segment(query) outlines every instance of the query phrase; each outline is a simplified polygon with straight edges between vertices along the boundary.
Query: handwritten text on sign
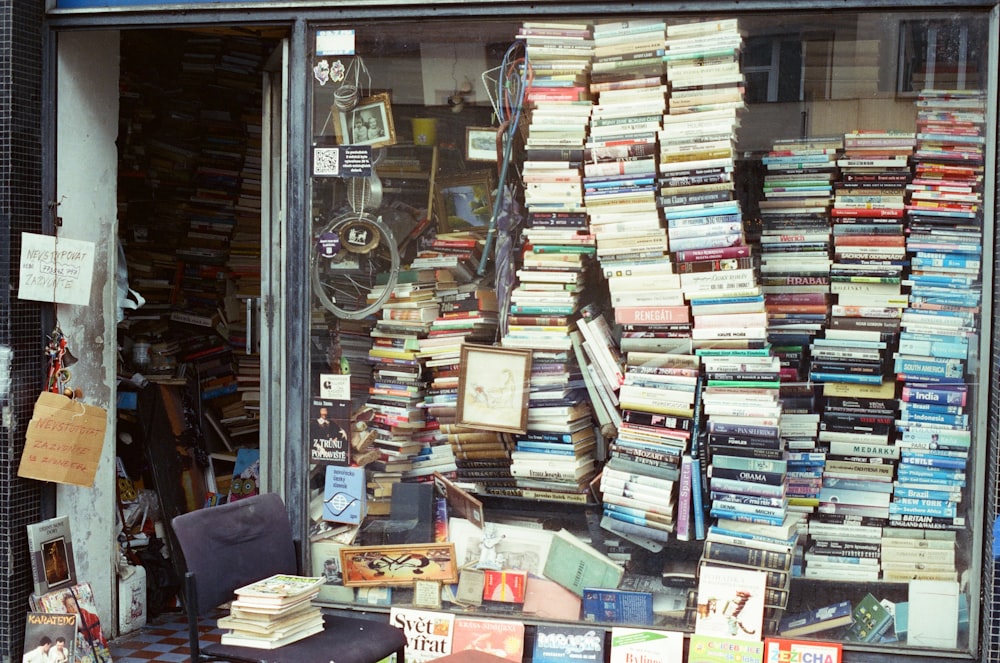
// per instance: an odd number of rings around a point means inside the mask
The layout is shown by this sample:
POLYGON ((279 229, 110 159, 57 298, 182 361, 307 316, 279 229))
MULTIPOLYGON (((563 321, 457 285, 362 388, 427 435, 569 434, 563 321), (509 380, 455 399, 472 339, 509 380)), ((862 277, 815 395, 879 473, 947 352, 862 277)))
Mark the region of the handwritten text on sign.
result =
POLYGON ((19 299, 72 304, 89 304, 95 250, 93 242, 26 233, 22 233, 22 245, 20 263, 19 299))
POLYGON ((19 477, 84 486, 92 486, 101 455, 107 424, 107 413, 103 408, 87 405, 56 393, 42 392, 37 401, 27 430, 25 447, 18 470, 19 477))

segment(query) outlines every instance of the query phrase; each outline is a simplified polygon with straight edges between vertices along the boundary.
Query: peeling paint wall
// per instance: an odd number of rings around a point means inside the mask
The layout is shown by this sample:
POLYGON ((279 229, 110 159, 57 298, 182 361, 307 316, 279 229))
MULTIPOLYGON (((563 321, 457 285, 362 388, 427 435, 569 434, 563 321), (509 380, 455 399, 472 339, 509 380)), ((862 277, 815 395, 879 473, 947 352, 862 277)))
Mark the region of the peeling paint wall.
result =
POLYGON ((115 561, 116 551, 114 456, 114 417, 116 366, 116 296, 114 275, 116 266, 117 211, 116 198, 117 163, 119 39, 117 32, 80 31, 58 34, 57 103, 58 108, 56 193, 62 225, 56 232, 61 237, 91 241, 96 243, 93 284, 89 303, 58 306, 55 315, 78 362, 72 366, 71 386, 83 390, 83 402, 108 409, 108 429, 94 487, 59 486, 57 497, 57 514, 70 516, 74 539, 87 544, 77 546, 76 563, 79 579, 91 583, 107 635, 115 632, 117 626, 115 561))

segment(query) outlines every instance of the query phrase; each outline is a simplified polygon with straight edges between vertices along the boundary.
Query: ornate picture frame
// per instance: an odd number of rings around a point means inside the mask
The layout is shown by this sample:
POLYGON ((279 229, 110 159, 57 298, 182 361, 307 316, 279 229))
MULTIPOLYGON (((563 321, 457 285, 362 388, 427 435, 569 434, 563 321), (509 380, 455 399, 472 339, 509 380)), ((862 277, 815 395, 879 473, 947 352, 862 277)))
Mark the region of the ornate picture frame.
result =
POLYGON ((503 348, 466 343, 462 345, 457 407, 457 421, 461 424, 494 431, 517 433, 525 433, 527 427, 529 388, 532 354, 530 350, 503 348))
POLYGON ((375 147, 394 145, 397 141, 391 107, 390 94, 380 93, 361 99, 355 108, 345 111, 333 106, 331 110, 333 117, 335 134, 340 145, 365 145, 375 147))

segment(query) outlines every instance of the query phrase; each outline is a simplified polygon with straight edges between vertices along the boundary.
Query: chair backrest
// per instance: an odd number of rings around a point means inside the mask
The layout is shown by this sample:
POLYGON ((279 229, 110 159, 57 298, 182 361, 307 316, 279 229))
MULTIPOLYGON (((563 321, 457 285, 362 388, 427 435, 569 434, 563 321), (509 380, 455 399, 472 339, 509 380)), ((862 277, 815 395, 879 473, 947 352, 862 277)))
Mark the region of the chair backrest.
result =
POLYGON ((249 497, 220 506, 208 507, 177 516, 171 522, 189 572, 194 573, 197 586, 197 614, 204 614, 221 604, 231 600, 235 589, 277 573, 298 573, 295 545, 287 512, 280 496, 270 493, 249 497))

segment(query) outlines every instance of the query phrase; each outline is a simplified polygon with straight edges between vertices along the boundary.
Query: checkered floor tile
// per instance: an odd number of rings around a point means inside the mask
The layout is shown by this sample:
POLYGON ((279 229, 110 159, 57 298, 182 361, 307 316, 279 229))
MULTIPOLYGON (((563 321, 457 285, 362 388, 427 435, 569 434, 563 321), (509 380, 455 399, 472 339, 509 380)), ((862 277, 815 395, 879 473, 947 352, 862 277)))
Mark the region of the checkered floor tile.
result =
MULTIPOLYGON (((170 663, 184 663, 190 660, 188 642, 187 620, 182 612, 167 612, 160 615, 138 631, 124 635, 110 643, 113 663, 147 663, 151 661, 170 663)), ((200 639, 201 643, 219 642, 223 630, 211 627, 214 622, 214 616, 204 619, 200 639)))

